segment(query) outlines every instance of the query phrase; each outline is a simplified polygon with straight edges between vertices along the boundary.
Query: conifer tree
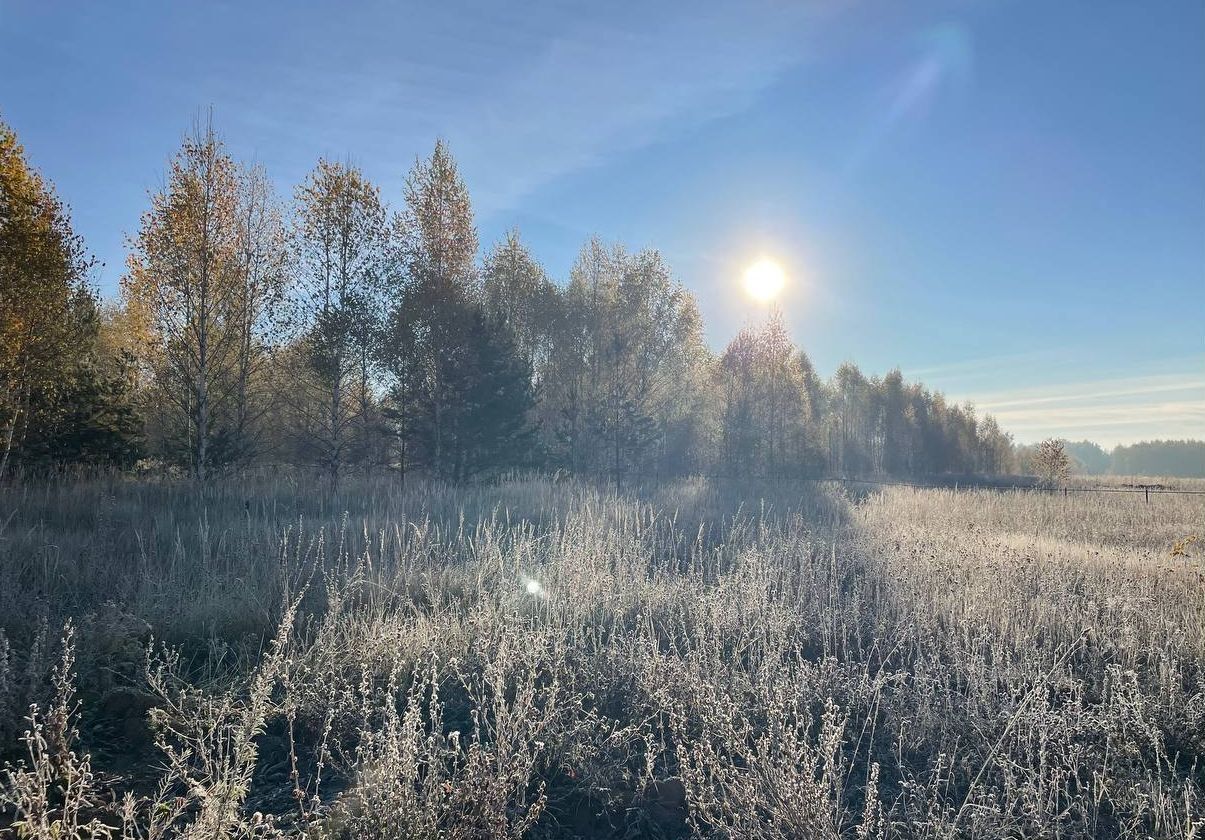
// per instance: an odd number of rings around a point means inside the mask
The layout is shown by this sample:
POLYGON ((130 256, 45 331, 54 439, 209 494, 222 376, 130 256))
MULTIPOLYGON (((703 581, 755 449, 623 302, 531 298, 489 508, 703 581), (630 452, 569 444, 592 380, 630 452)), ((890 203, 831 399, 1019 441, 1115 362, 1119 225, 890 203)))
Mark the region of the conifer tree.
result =
POLYGON ((468 373, 473 312, 481 306, 474 261, 478 241, 468 194, 447 146, 440 140, 429 159, 417 161, 406 182, 406 206, 398 221, 401 285, 391 315, 385 355, 392 380, 391 410, 400 444, 401 469, 405 472, 410 462, 420 463, 438 477, 456 477, 464 456, 457 436, 468 373))
POLYGON ((13 461, 19 460, 28 433, 57 425, 69 409, 70 383, 75 377, 81 347, 87 346, 95 332, 96 297, 86 281, 91 264, 81 240, 72 229, 68 211, 56 196, 52 185, 30 167, 13 130, 0 121, 0 478, 4 477, 13 461))
POLYGON ((454 419, 457 458, 454 475, 459 480, 481 476, 496 475, 508 469, 531 466, 535 460, 534 444, 532 375, 530 366, 521 354, 509 328, 490 319, 481 307, 475 307, 465 315, 470 319, 466 352, 458 357, 463 361, 448 372, 456 392, 463 396, 454 419))
POLYGON ((537 374, 546 364, 557 290, 521 240, 517 230, 511 230, 486 256, 482 272, 482 302, 486 313, 493 323, 508 330, 514 338, 517 351, 524 361, 537 374))

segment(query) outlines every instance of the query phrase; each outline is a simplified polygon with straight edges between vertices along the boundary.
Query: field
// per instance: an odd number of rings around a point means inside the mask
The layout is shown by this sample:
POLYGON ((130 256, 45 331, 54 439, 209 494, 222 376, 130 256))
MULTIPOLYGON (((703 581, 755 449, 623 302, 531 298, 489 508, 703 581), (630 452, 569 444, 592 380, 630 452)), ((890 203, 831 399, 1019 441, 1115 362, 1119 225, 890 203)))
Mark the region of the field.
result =
POLYGON ((1205 548, 1205 496, 1011 492, 685 482, 617 494, 570 481, 531 480, 473 488, 366 478, 333 493, 298 475, 223 481, 199 492, 187 484, 107 478, 0 488, 0 751, 8 760, 0 828, 24 836, 411 838, 679 837, 782 838, 1202 837, 1205 813, 1205 548))

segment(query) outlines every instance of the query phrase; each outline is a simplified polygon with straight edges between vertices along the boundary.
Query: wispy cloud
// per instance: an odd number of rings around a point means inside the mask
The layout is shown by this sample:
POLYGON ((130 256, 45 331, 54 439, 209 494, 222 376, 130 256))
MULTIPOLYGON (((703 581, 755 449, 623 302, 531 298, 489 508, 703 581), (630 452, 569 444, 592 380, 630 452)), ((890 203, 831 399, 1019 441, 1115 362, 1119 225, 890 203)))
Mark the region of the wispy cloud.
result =
POLYGON ((621 23, 614 21, 568 22, 559 34, 533 46, 533 58, 487 85, 484 96, 451 118, 447 134, 467 170, 473 171, 476 203, 485 212, 507 209, 529 192, 556 178, 746 108, 786 70, 804 60, 823 19, 844 4, 740 3, 645 6, 621 23))
POLYGON ((1053 366, 1061 366, 1072 361, 1071 355, 1044 349, 1024 352, 1000 354, 915 367, 904 367, 903 372, 905 376, 930 382, 949 388, 955 383, 966 380, 982 381, 993 376, 1018 370, 1034 364, 1039 364, 1047 371, 1053 366))
POLYGON ((1168 373, 957 395, 996 417, 1004 428, 1012 432, 1022 441, 1031 441, 1051 436, 1077 439, 1087 437, 1105 445, 1132 442, 1139 439, 1205 437, 1205 363, 1198 359, 1187 363, 1183 360, 1173 363, 1180 370, 1168 373))
MULTIPOLYGON (((348 147, 388 187, 401 180, 415 152, 426 153, 437 135, 446 138, 472 187, 475 208, 481 216, 514 209, 522 199, 549 182, 750 107, 785 72, 807 60, 852 2, 843 0, 798 3, 773 0, 724 0, 714 3, 613 3, 590 9, 553 0, 537 0, 513 9, 470 0, 424 11, 420 27, 399 27, 392 6, 352 7, 320 25, 341 32, 353 26, 359 51, 275 53, 255 71, 276 81, 274 106, 266 109, 256 89, 237 86, 220 92, 223 104, 262 135, 284 143, 298 134, 332 154, 348 147)), ((306 33, 319 24, 304 9, 290 25, 306 33)))

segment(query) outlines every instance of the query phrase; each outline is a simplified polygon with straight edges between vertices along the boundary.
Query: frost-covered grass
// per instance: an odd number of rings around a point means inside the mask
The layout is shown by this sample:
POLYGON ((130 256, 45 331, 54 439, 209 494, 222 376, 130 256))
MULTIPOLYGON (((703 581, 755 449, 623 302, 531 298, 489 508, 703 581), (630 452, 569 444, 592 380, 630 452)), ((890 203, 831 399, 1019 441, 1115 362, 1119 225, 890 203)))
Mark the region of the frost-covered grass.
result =
POLYGON ((534 480, 467 489, 380 478, 332 493, 297 477, 263 477, 222 483, 199 495, 189 486, 113 479, 0 490, 0 748, 14 763, 4 782, 6 817, 33 838, 107 832, 143 837, 613 837, 1199 837, 1205 814, 1205 545, 1184 540, 1205 527, 1205 497, 1086 494, 889 489, 852 500, 840 488, 719 486, 698 480, 616 494, 574 482, 534 480), (35 728, 20 720, 35 701, 35 728))

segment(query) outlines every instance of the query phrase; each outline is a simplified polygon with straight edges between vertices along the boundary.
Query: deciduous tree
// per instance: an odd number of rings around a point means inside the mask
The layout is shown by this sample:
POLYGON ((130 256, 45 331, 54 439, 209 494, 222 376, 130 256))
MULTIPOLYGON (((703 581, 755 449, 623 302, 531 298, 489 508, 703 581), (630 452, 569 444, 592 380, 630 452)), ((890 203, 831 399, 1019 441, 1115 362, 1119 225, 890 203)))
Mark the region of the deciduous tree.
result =
POLYGON ((96 300, 86 278, 91 264, 81 240, 73 231, 67 210, 57 197, 52 186, 30 167, 13 131, 0 121, 0 479, 6 474, 12 462, 18 459, 28 431, 59 423, 62 413, 71 409, 67 402, 82 347, 87 347, 95 333, 96 300))
POLYGON ((511 230, 486 256, 482 272, 482 302, 486 314, 494 324, 508 329, 514 339, 519 356, 537 375, 546 364, 555 312, 557 290, 521 240, 517 230, 511 230))
POLYGON ((245 458, 253 450, 253 424, 260 411, 253 389, 268 347, 267 312, 278 299, 283 281, 283 242, 280 217, 263 171, 239 169, 215 131, 211 119, 196 124, 171 162, 165 186, 151 196, 151 205, 131 243, 132 252, 121 290, 132 322, 140 325, 142 362, 151 373, 159 446, 163 453, 184 460, 196 478, 203 481, 214 467, 245 458))
POLYGON ((238 188, 237 249, 232 317, 238 328, 235 368, 235 389, 231 436, 237 449, 234 455, 241 459, 254 455, 261 446, 265 430, 262 421, 274 398, 266 385, 267 367, 281 339, 285 323, 283 310, 291 266, 291 259, 283 212, 264 168, 260 164, 241 170, 238 188))
POLYGON ((1032 457, 1031 467, 1036 475, 1049 485, 1056 486, 1065 483, 1069 476, 1071 468, 1071 460, 1066 451, 1064 441, 1053 438, 1041 442, 1032 457))
POLYGON ((301 269, 293 298, 294 324, 309 374, 299 379, 293 398, 303 427, 299 430, 304 444, 335 484, 352 451, 357 427, 363 437, 368 433, 377 396, 376 366, 389 240, 386 209, 378 189, 356 167, 323 159, 296 192, 295 239, 301 269))
POLYGON ((717 367, 716 388, 723 407, 719 465, 724 475, 787 476, 809 472, 812 464, 808 419, 809 409, 804 366, 780 316, 774 313, 764 324, 743 328, 726 348, 717 367))

